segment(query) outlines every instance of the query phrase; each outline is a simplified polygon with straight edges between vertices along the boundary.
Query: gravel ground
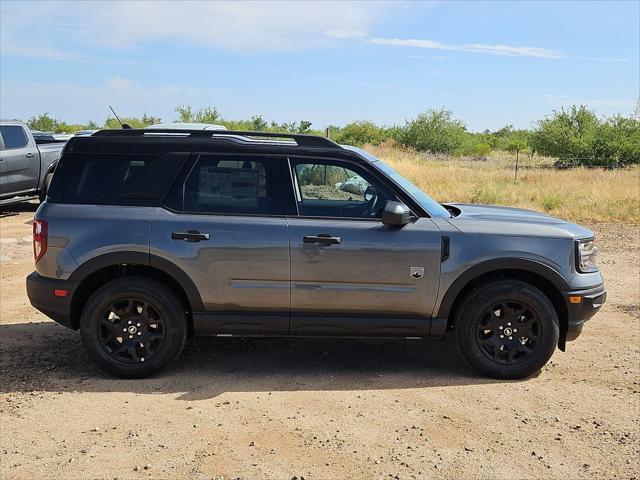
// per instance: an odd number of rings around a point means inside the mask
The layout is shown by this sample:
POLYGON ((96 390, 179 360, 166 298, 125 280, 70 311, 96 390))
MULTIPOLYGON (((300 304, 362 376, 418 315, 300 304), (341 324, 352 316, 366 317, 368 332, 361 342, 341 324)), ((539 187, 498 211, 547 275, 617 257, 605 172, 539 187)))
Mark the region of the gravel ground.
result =
POLYGON ((590 226, 597 232, 601 249, 600 262, 609 290, 609 301, 565 354, 558 351, 538 376, 524 381, 498 381, 480 377, 464 364, 451 337, 444 341, 390 341, 283 339, 200 339, 188 345, 180 359, 161 377, 134 381, 111 379, 89 364, 78 335, 50 321, 29 305, 23 278, 33 269, 30 236, 34 205, 28 204, 9 210, 14 214, 0 218, 0 478, 47 478, 279 478, 286 479, 361 478, 639 478, 640 438, 639 273, 640 269, 639 226, 598 224, 590 226))

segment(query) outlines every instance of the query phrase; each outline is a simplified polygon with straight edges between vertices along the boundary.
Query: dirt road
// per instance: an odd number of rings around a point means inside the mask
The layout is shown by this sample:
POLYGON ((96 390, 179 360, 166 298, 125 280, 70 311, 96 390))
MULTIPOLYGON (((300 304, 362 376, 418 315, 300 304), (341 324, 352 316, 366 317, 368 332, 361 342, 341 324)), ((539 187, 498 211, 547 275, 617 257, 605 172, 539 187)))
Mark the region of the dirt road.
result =
POLYGON ((364 478, 640 478, 640 414, 640 251, 638 226, 595 224, 601 250, 600 261, 610 294, 603 311, 589 323, 579 341, 569 344, 567 353, 557 352, 539 376, 525 381, 496 381, 480 377, 464 364, 451 338, 440 342, 275 339, 271 340, 200 339, 188 346, 178 362, 159 378, 131 381, 111 379, 89 364, 78 335, 48 320, 29 305, 23 280, 32 269, 30 237, 34 205, 14 208, 16 215, 0 218, 0 478, 281 478, 285 479, 364 478))

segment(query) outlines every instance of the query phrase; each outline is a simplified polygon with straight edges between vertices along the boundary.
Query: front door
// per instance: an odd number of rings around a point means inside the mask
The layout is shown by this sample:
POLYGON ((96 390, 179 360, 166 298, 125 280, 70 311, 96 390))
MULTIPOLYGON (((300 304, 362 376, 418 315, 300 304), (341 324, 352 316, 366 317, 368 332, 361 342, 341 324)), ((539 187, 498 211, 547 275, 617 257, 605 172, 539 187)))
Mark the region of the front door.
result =
POLYGON ((0 194, 7 193, 16 193, 33 190, 37 188, 40 171, 40 159, 37 147, 33 140, 30 141, 23 126, 19 125, 1 125, 0 132, 2 136, 4 148, 0 153, 0 174, 4 179, 0 187, 3 189, 0 194))
POLYGON ((291 172, 298 215, 288 217, 291 252, 291 334, 422 336, 426 336, 438 289, 441 241, 439 228, 428 218, 421 218, 401 228, 383 225, 380 218, 387 201, 396 199, 392 189, 367 168, 345 161, 290 158, 291 172))
POLYGON ((186 180, 169 194, 169 207, 160 209, 153 222, 151 236, 151 255, 164 258, 179 266, 193 281, 203 301, 205 311, 193 313, 196 333, 224 335, 231 334, 257 335, 266 334, 275 335, 289 333, 290 282, 289 241, 275 156, 242 156, 226 154, 200 154, 186 180))

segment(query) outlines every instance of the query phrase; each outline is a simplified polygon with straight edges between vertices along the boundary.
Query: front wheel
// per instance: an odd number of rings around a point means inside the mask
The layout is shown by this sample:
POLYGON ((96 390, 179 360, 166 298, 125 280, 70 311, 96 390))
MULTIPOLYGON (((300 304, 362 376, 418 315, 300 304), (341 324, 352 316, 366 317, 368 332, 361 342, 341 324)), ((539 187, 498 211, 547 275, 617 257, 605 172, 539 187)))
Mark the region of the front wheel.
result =
POLYGON ((175 294, 163 284, 151 278, 143 277, 123 277, 111 281, 100 288, 90 297, 83 310, 80 322, 80 331, 82 340, 89 357, 101 368, 112 375, 124 378, 140 378, 152 375, 169 366, 179 355, 185 343, 187 335, 187 322, 184 307, 175 294))
POLYGON ((458 344, 464 357, 471 366, 491 377, 503 379, 516 379, 529 376, 538 371, 546 364, 552 355, 558 342, 559 330, 557 313, 549 299, 539 290, 530 284, 516 280, 505 279, 491 282, 476 288, 466 297, 457 312, 455 323, 458 344))

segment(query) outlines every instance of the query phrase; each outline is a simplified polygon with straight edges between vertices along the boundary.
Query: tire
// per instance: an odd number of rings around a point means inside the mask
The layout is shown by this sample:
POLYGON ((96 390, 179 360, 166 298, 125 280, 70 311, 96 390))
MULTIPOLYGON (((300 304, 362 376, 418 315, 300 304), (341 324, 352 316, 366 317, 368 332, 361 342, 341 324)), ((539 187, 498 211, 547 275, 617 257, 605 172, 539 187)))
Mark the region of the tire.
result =
POLYGON ((529 284, 518 280, 507 279, 493 281, 475 288, 465 297, 457 311, 455 322, 457 342, 463 356, 472 367, 491 377, 501 379, 518 379, 530 376, 541 369, 549 360, 558 344, 559 334, 559 323, 556 311, 549 299, 540 290, 529 284))
POLYGON ((45 177, 42 188, 39 195, 39 199, 40 203, 44 202, 46 199, 47 194, 53 177, 53 173, 48 173, 45 177))
POLYGON ((176 360, 183 348, 186 341, 188 326, 184 307, 174 292, 164 284, 151 278, 139 276, 119 278, 109 282, 97 290, 88 300, 83 310, 80 321, 80 331, 83 344, 91 360, 99 367, 111 375, 123 378, 143 378, 157 373, 166 368, 176 360))

